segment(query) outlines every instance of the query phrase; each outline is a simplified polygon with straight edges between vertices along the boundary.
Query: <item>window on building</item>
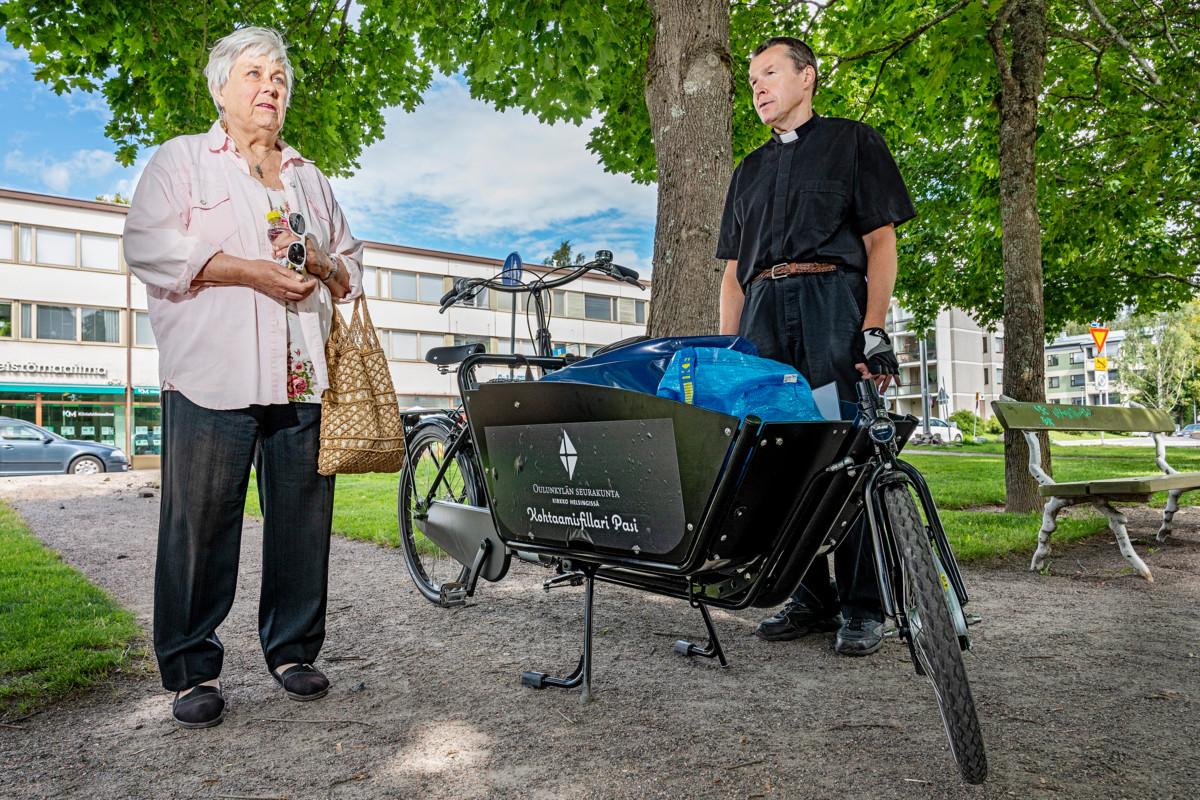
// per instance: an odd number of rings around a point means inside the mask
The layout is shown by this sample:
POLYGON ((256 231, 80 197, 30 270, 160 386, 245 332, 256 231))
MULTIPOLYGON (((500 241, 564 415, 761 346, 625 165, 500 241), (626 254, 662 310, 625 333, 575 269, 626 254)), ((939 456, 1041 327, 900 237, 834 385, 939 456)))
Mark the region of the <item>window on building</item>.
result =
POLYGON ((1081 406, 1084 404, 1084 398, 1080 397, 1071 398, 1072 405, 1081 406))
POLYGON ((1069 361, 1070 364, 1078 364, 1083 363, 1084 359, 1083 352, 1075 351, 1070 354, 1069 361))
POLYGON ((153 332, 148 312, 135 312, 135 344, 142 346, 156 346, 156 342, 154 338, 153 332))
POLYGON ((393 360, 418 361, 423 360, 429 349, 443 345, 443 336, 439 334, 430 334, 407 331, 382 330, 378 331, 381 345, 389 358, 393 360))
POLYGON ((1001 387, 1003 384, 1003 369, 998 367, 995 370, 995 383, 997 387, 1001 387))
POLYGON ((584 294, 584 315, 586 319, 611 321, 613 319, 612 298, 608 296, 584 294))
POLYGON ((83 233, 80 237, 80 246, 81 266, 90 269, 116 271, 120 269, 117 237, 104 235, 83 233))
POLYGON ((636 300, 635 303, 635 324, 646 324, 646 301, 636 300))
POLYGON ((1047 367, 1054 367, 1059 365, 1059 356, 1056 354, 1051 354, 1047 356, 1047 367))
POLYGON ((1120 405, 1122 401, 1122 395, 1119 393, 1111 393, 1109 396, 1109 403, 1112 405, 1120 405))
POLYGON ((76 308, 70 307, 45 305, 39 304, 36 309, 36 338, 43 339, 76 341, 76 308))
POLYGON ((366 296, 372 298, 379 297, 378 278, 378 271, 376 267, 363 265, 363 290, 366 296))
POLYGON ((30 227, 22 225, 19 228, 18 238, 19 242, 19 261, 27 263, 32 263, 33 259, 33 232, 30 227))
POLYGON ((417 278, 416 274, 394 271, 386 273, 389 277, 389 297, 394 300, 411 301, 417 301, 417 278))
POLYGON ((112 309, 97 309, 83 308, 80 315, 81 321, 81 337, 83 341, 92 342, 120 343, 120 312, 112 309))
POLYGON ((8 302, 0 302, 0 338, 7 338, 13 336, 13 304, 8 302))
POLYGON ((998 354, 1003 353, 1003 337, 997 335, 994 339, 994 352, 998 354))
POLYGON ((25 338, 32 338, 32 330, 33 308, 32 304, 26 303, 21 303, 20 337, 25 338))
MULTIPOLYGON (((472 296, 459 301, 456 305, 461 307, 476 308, 489 308, 489 291, 485 288, 477 288, 472 296)), ((441 296, 440 283, 438 298, 434 298, 435 302, 441 296)))
POLYGON ((74 232, 61 231, 52 229, 37 228, 36 233, 36 255, 38 263, 43 264, 61 266, 76 266, 76 236, 74 232))
POLYGON ((0 223, 0 261, 14 261, 14 226, 10 223, 0 223))
POLYGON ((1069 377, 1071 378, 1070 383, 1071 387, 1079 387, 1085 385, 1085 376, 1082 374, 1074 374, 1069 377))
POLYGON ((443 281, 441 276, 423 274, 418 277, 419 291, 419 298, 421 302, 438 303, 444 292, 443 287, 443 281))
POLYGON ((476 343, 481 344, 489 351, 491 350, 491 338, 487 336, 472 335, 466 334, 454 334, 454 345, 457 346, 476 343))
POLYGON ((1094 358, 1095 354, 1095 348, 1089 344, 1086 348, 1086 354, 1087 358, 1094 358))
POLYGON ((983 385, 989 385, 989 369, 985 367, 983 370, 983 385))
POLYGON ((1048 384, 1049 388, 1054 389, 1060 387, 1060 378, 1057 376, 1053 376, 1048 378, 1048 384))
POLYGON ((987 355, 988 352, 988 336, 984 335, 982 338, 982 352, 987 355))

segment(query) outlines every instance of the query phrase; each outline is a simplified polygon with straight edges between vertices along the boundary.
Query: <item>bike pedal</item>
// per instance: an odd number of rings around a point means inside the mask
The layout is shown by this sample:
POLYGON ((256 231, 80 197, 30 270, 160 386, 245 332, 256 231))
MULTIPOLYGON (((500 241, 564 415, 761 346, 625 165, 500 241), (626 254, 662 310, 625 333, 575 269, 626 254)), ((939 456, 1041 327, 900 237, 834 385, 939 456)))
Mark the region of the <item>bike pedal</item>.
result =
POLYGON ((545 683, 546 673, 531 671, 526 671, 521 673, 521 682, 522 686, 538 690, 545 689, 545 683))
POLYGON ((963 616, 968 627, 973 626, 982 622, 983 618, 979 615, 972 614, 968 614, 963 616))
POLYGON ((463 584, 455 582, 445 582, 439 588, 439 605, 445 607, 449 607, 465 605, 467 596, 467 591, 463 584))

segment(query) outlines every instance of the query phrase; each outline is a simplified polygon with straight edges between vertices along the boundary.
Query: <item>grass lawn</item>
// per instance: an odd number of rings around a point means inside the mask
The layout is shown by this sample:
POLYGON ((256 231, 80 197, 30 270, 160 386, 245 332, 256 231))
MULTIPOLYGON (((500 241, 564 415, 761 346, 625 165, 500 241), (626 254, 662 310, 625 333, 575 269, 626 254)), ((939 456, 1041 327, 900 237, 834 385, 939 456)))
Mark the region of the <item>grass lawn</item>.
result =
MULTIPOLYGON (((1040 513, 1014 514, 979 509, 983 506, 1001 506, 1004 501, 1003 462, 998 442, 954 449, 963 455, 932 455, 918 447, 906 452, 906 458, 927 477, 957 555, 964 561, 1032 550, 1041 522, 1040 513)), ((396 501, 397 475, 368 474, 338 477, 333 527, 339 535, 397 547, 396 501)), ((1051 447, 1055 478, 1061 481, 1156 474, 1153 449, 1115 446, 1051 447)), ((1105 519, 1097 514, 1081 519, 1060 518, 1055 540, 1061 542, 1107 531, 1105 519)), ((1181 471, 1200 471, 1200 449, 1168 448, 1168 462, 1181 471)), ((252 481, 246 511, 258 515, 257 495, 252 481)), ((1151 504, 1163 505, 1166 495, 1155 495, 1151 504)))
POLYGON ((129 662, 129 645, 140 633, 133 616, 44 546, 27 529, 18 515, 0 502, 0 643, 0 718, 17 716, 104 677, 113 669, 129 662))

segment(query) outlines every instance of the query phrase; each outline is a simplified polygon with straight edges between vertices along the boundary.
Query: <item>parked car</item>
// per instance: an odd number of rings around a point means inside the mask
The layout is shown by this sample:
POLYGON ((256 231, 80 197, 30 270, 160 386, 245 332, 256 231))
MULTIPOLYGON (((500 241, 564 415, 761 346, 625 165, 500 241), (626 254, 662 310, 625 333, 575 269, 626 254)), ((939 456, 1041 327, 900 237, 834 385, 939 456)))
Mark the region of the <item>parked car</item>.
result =
POLYGON ((930 417, 930 434, 936 437, 940 436, 943 443, 961 443, 963 440, 963 435, 961 431, 955 423, 936 418, 930 417))
POLYGON ((107 471, 116 472, 129 470, 130 462, 125 453, 119 448, 95 442, 67 439, 31 423, 8 417, 0 417, 0 475, 22 475, 48 473, 94 474, 107 471))
POLYGON ((1200 423, 1195 423, 1184 426, 1177 435, 1187 437, 1200 439, 1200 423))

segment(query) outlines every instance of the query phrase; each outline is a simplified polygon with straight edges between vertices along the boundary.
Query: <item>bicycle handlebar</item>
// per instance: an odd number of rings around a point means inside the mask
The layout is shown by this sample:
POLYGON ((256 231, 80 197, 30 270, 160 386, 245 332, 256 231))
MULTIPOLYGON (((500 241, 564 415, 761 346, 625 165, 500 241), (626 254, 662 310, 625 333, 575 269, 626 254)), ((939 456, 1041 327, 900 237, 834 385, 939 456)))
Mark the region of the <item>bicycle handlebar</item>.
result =
POLYGON ((547 281, 543 276, 528 284, 508 285, 498 281, 496 276, 485 278, 456 278, 452 290, 444 294, 439 302, 439 313, 443 313, 452 305, 485 287, 499 291, 513 294, 528 291, 541 292, 559 287, 575 281, 588 271, 597 271, 621 282, 628 283, 644 290, 637 271, 612 262, 612 252, 600 249, 593 261, 581 265, 575 268, 568 274, 556 279, 547 281))

